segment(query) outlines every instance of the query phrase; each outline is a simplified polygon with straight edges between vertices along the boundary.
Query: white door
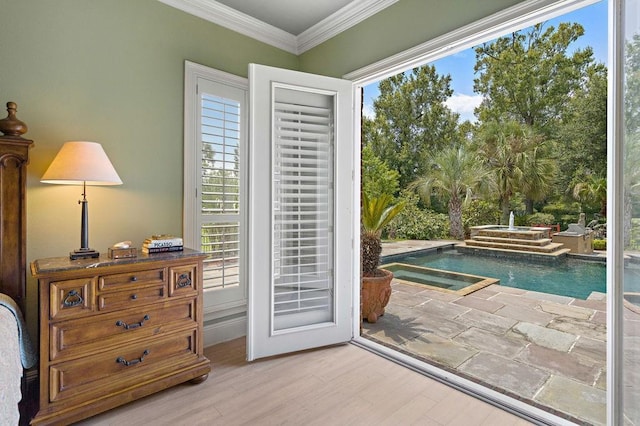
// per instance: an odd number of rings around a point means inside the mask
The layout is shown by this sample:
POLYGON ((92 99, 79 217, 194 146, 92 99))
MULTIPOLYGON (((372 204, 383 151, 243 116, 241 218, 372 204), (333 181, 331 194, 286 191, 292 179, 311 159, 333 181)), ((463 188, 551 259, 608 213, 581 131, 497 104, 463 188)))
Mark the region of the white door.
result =
POLYGON ((354 215, 357 197, 354 187, 353 89, 351 82, 337 79, 252 64, 249 68, 250 106, 249 271, 247 360, 348 341, 352 338, 353 322, 354 265, 358 264, 354 251, 354 215))

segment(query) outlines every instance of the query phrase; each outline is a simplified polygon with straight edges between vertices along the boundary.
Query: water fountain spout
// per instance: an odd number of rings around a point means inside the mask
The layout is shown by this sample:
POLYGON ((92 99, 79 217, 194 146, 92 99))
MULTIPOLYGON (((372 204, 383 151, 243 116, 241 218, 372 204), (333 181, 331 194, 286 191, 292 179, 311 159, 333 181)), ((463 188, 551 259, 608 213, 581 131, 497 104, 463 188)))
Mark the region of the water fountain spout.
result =
POLYGON ((515 230, 514 221, 514 215, 513 211, 510 212, 509 223, 509 230, 515 230))

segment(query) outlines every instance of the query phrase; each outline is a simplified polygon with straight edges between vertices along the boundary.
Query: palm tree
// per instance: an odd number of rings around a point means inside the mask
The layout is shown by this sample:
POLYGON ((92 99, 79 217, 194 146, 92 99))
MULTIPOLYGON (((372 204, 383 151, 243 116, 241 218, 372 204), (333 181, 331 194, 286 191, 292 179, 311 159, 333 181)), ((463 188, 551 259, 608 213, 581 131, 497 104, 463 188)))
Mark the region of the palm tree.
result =
POLYGON ((493 121, 483 124, 479 136, 478 152, 483 158, 492 179, 492 185, 497 194, 501 212, 501 224, 508 224, 509 218, 511 197, 516 193, 523 176, 522 145, 524 144, 525 134, 521 125, 513 120, 503 124, 493 121))
POLYGON ((523 153, 523 178, 521 184, 521 191, 525 197, 526 214, 533 214, 533 201, 543 201, 552 191, 557 168, 556 161, 551 158, 549 151, 549 144, 539 138, 532 143, 527 151, 523 153))
POLYGON ((370 198, 364 191, 362 194, 362 212, 361 253, 363 273, 364 276, 374 276, 378 267, 382 248, 381 243, 381 236, 383 228, 404 208, 405 202, 403 201, 396 204, 391 204, 394 198, 386 193, 376 198, 370 198))
POLYGON ((530 200, 528 208, 532 209, 532 200, 542 200, 551 189, 555 171, 555 164, 549 155, 547 146, 542 139, 540 135, 536 135, 529 126, 513 121, 503 123, 495 122, 483 123, 479 136, 479 145, 478 152, 484 159, 485 165, 491 176, 494 189, 497 194, 502 214, 501 219, 502 224, 508 223, 511 208, 510 203, 512 198, 515 194, 520 193, 530 200))
POLYGON ((458 147, 453 146, 444 149, 433 158, 433 166, 426 175, 419 178, 411 184, 411 188, 417 190, 428 206, 432 192, 448 203, 448 207, 450 223, 450 235, 456 239, 464 239, 464 229, 462 221, 462 209, 463 203, 469 200, 472 194, 479 186, 486 176, 486 172, 483 168, 482 164, 472 152, 463 145, 458 147))
POLYGON ((606 216, 607 186, 607 178, 590 175, 585 181, 577 183, 574 187, 572 193, 574 198, 581 203, 592 203, 600 206, 600 213, 602 216, 606 216))

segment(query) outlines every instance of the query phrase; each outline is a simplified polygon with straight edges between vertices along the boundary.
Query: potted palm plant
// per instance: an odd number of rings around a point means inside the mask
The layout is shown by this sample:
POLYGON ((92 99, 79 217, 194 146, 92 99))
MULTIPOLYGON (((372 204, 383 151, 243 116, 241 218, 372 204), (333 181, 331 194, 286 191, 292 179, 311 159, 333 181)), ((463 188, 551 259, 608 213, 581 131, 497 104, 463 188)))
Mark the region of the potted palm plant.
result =
POLYGON ((391 294, 391 281, 393 277, 393 272, 379 268, 380 256, 382 250, 381 239, 382 230, 404 207, 404 202, 392 204, 394 198, 386 193, 376 198, 370 198, 363 192, 362 199, 361 248, 362 276, 361 281, 361 317, 371 323, 375 323, 379 316, 383 315, 391 294))

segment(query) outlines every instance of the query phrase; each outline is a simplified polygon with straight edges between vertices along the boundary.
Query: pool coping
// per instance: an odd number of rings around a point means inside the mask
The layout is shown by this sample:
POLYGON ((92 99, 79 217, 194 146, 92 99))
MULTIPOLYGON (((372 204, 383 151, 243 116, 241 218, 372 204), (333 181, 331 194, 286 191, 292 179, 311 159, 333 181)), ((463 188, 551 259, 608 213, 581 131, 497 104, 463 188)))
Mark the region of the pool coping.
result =
POLYGON ((456 243, 447 243, 436 247, 418 248, 413 250, 409 250, 402 252, 384 255, 380 259, 380 265, 394 263, 410 254, 413 255, 418 255, 427 254, 435 252, 441 252, 447 250, 455 249, 456 243))
MULTIPOLYGON (((520 252, 513 250, 499 250, 499 253, 493 254, 486 251, 479 251, 473 254, 484 255, 491 257, 522 258, 530 260, 546 262, 552 262, 561 261, 567 259, 575 259, 579 260, 606 263, 606 253, 593 252, 593 254, 567 253, 560 256, 555 256, 551 257, 547 255, 535 256, 540 253, 520 252)), ((381 256, 381 264, 391 263, 403 258, 408 254, 415 255, 421 255, 436 252, 440 252, 453 249, 457 250, 460 246, 465 251, 464 243, 458 242, 446 242, 430 247, 425 247, 410 249, 395 253, 386 254, 381 256)), ((640 255, 632 255, 625 253, 625 262, 640 263, 640 255)))

